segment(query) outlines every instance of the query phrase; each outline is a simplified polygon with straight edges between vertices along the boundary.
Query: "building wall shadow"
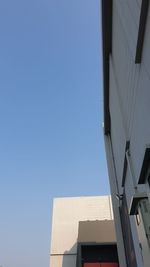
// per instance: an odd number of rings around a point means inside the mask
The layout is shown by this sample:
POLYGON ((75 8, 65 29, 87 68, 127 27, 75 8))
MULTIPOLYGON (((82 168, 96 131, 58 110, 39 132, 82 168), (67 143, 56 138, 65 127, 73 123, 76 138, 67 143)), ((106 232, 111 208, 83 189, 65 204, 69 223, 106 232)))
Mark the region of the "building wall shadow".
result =
POLYGON ((70 250, 64 252, 63 260, 62 261, 62 267, 76 267, 77 251, 77 243, 75 243, 70 250))

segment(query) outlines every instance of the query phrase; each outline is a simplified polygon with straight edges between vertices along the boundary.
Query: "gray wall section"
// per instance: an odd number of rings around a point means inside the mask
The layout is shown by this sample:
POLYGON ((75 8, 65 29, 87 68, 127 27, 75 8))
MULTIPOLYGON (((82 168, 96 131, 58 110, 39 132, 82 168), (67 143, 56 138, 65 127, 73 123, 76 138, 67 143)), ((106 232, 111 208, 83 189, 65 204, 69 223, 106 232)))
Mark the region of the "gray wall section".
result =
POLYGON ((132 1, 114 0, 113 3, 113 20, 112 43, 112 55, 110 59, 110 104, 111 128, 111 136, 115 160, 119 185, 120 186, 122 175, 124 159, 125 145, 127 140, 130 140, 131 146, 131 162, 134 179, 138 179, 140 173, 146 145, 150 143, 150 124, 148 122, 150 91, 149 87, 150 81, 150 57, 150 53, 149 49, 150 45, 150 39, 147 31, 150 30, 150 11, 148 14, 148 20, 146 25, 146 29, 142 60, 142 64, 135 64, 134 60, 135 56, 135 50, 132 54, 133 48, 136 48, 136 43, 134 39, 137 41, 137 34, 135 39, 131 26, 133 23, 133 32, 137 32, 137 20, 139 23, 139 14, 140 8, 138 2, 135 0, 135 12, 132 12, 132 24, 131 21, 130 14, 133 9, 133 5, 132 1), (128 39, 130 39, 130 44, 128 40, 128 39))
POLYGON ((110 185, 112 194, 112 198, 113 210, 115 221, 114 220, 115 225, 117 241, 118 255, 119 259, 119 263, 120 267, 125 267, 127 266, 126 263, 125 255, 123 238, 122 233, 120 217, 119 206, 119 201, 116 197, 116 196, 119 192, 118 187, 118 183, 116 175, 116 171, 114 161, 114 157, 112 147, 111 140, 109 136, 105 136, 106 156, 107 154, 108 169, 110 181, 110 185))
POLYGON ((149 103, 150 95, 150 79, 144 67, 141 66, 141 69, 139 75, 139 81, 137 86, 136 99, 134 110, 133 125, 131 135, 131 156, 134 170, 135 176, 138 180, 140 172, 144 155, 146 145, 150 143, 150 125, 149 121, 150 101, 149 103))
POLYGON ((116 168, 116 172, 119 188, 120 190, 118 191, 121 191, 121 185, 124 160, 124 154, 126 142, 125 128, 124 128, 121 109, 121 104, 119 98, 117 89, 117 85, 115 79, 113 71, 112 61, 110 59, 110 82, 111 86, 110 95, 110 105, 111 121, 112 119, 113 123, 111 123, 111 131, 112 145, 113 149, 114 157, 116 168))
MULTIPOLYGON (((142 58, 142 64, 135 64, 134 60, 135 58, 135 51, 137 39, 137 26, 139 22, 140 7, 139 2, 141 1, 113 0, 113 15, 112 48, 112 54, 110 68, 110 108, 112 125, 111 128, 111 133, 112 143, 115 148, 114 150, 116 165, 116 169, 122 169, 123 158, 122 160, 125 147, 125 140, 130 140, 131 146, 131 161, 133 168, 133 174, 138 180, 145 151, 145 146, 150 143, 150 124, 148 122, 150 91, 150 40, 149 36, 150 30, 150 11, 148 13, 142 58), (133 13, 133 1, 135 10, 133 13)), ((117 170, 117 175, 121 178, 121 170, 117 170)))
MULTIPOLYGON (((133 109, 134 105, 133 104, 135 100, 136 94, 136 86, 140 68, 138 65, 135 65, 134 60, 135 54, 132 56, 130 47, 127 39, 126 32, 122 24, 123 24, 121 18, 124 15, 119 14, 119 9, 114 3, 113 8, 113 18, 112 51, 112 62, 113 70, 115 77, 117 85, 118 96, 122 115, 122 119, 125 130, 126 139, 130 134, 130 128, 132 123, 133 109)), ((132 38, 130 34, 130 43, 132 38)), ((125 3, 127 1, 121 1, 125 3)), ((129 24, 127 28, 130 28, 129 24)), ((112 86, 110 80, 110 86, 112 86)), ((120 1, 116 2, 119 3, 120 1)), ((136 43, 135 46, 136 49, 136 43)), ((112 88, 110 91, 111 92, 112 88)))
POLYGON ((122 29, 124 33, 126 41, 127 44, 128 42, 129 50, 130 48, 132 58, 134 59, 135 57, 136 46, 138 33, 138 28, 140 16, 140 7, 137 2, 136 0, 113 0, 113 19, 117 13, 121 22, 121 26, 120 29, 122 29))
MULTIPOLYGON (((134 216, 129 216, 129 217, 131 228, 132 233, 133 237, 133 241, 135 250, 136 258, 138 259, 137 263, 139 267, 144 265, 143 264, 143 263, 141 255, 141 249, 139 245, 139 239, 136 225, 136 221, 134 216)), ((130 205, 132 196, 134 195, 135 191, 134 192, 134 187, 131 175, 129 171, 129 169, 127 169, 126 180, 125 187, 125 191, 127 202, 128 208, 130 205)))
MULTIPOLYGON (((114 213, 116 226, 117 240, 119 241, 120 251, 123 250, 123 241, 119 240, 119 236, 122 232, 118 210, 119 205, 115 198, 115 194, 122 194, 124 189, 126 193, 128 208, 129 208, 133 196, 137 191, 139 177, 144 157, 145 149, 147 144, 150 144, 150 93, 150 5, 149 7, 144 38, 144 42, 142 54, 142 60, 141 64, 135 64, 135 60, 140 14, 142 0, 113 0, 112 21, 112 52, 110 56, 109 73, 109 105, 111 121, 111 130, 110 136, 105 136, 106 151, 107 157, 114 213), (130 152, 126 175, 125 184, 124 188, 122 186, 122 180, 124 165, 126 141, 130 140, 130 152)), ((139 236, 136 223, 134 216, 130 217, 131 228, 133 235, 133 239, 138 266, 141 267, 145 266, 142 259, 139 236)), ((150 195, 150 190, 147 184, 147 193, 150 195)), ((126 266, 121 263, 121 267, 126 266)))

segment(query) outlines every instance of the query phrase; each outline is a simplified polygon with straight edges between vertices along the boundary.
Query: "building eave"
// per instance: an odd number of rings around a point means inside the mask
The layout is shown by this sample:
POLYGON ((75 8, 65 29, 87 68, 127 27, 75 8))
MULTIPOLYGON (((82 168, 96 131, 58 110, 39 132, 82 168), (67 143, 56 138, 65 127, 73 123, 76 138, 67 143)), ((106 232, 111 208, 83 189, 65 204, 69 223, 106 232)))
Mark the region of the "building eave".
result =
POLYGON ((112 0, 102 0, 102 40, 103 60, 103 85, 104 105, 104 134, 106 135, 110 133, 110 120, 109 101, 109 56, 111 52, 112 42, 112 0))

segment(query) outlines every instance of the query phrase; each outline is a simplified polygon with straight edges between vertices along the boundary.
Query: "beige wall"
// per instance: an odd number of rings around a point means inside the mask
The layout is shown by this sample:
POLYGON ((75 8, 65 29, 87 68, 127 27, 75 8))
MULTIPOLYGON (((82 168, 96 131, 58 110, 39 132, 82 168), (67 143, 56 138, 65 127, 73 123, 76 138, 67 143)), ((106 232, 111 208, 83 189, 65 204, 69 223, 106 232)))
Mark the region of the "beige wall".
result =
POLYGON ((58 198, 54 199, 53 204, 53 212, 52 227, 51 248, 51 252, 50 267, 75 267, 75 260, 77 251, 77 247, 78 229, 79 221, 85 221, 90 220, 88 221, 105 220, 112 220, 113 218, 111 199, 110 196, 103 196, 99 197, 86 197, 64 198, 58 198), (68 254, 65 257, 64 254, 68 254))
POLYGON ((50 262, 50 266, 53 267, 75 267, 76 265, 76 255, 68 255, 64 256, 66 255, 58 256, 60 255, 54 255, 56 256, 51 256, 50 262))

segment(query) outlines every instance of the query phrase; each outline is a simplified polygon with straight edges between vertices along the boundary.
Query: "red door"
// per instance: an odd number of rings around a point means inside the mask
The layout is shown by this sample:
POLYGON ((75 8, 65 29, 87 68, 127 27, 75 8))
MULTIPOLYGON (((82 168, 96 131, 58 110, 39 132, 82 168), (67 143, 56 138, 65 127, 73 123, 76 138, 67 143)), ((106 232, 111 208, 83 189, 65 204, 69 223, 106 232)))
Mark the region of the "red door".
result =
POLYGON ((101 267, 101 264, 99 263, 84 263, 84 267, 101 267))
POLYGON ((100 267, 118 267, 118 263, 102 263, 101 262, 100 267))
POLYGON ((118 264, 119 263, 84 263, 84 267, 119 267, 118 264))

